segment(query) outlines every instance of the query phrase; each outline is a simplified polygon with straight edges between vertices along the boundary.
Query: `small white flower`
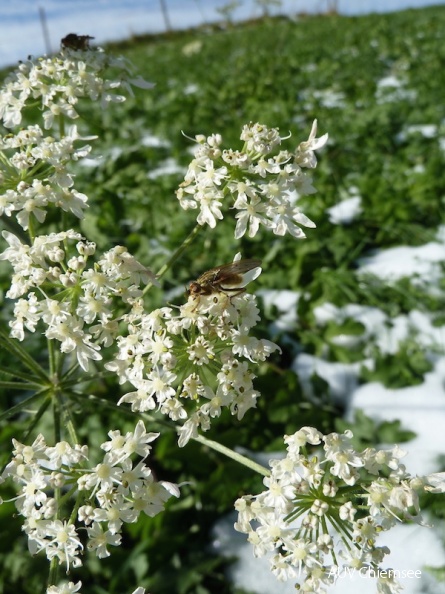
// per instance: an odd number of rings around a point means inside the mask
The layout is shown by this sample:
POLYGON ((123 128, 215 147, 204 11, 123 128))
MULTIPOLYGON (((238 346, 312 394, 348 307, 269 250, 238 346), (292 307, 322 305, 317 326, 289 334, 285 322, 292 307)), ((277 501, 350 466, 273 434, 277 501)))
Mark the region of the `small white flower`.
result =
POLYGON ((237 222, 235 232, 235 239, 241 239, 248 229, 248 236, 252 238, 257 234, 260 224, 267 225, 267 220, 263 215, 266 209, 266 205, 262 202, 260 197, 256 196, 248 201, 247 197, 238 196, 238 197, 233 207, 239 211, 235 216, 237 222))
POLYGON ((195 364, 200 365, 208 364, 210 360, 214 359, 214 350, 212 346, 209 341, 205 340, 203 336, 199 336, 196 340, 192 345, 187 348, 187 352, 191 361, 195 364))
POLYGON ((296 456, 299 452, 301 447, 305 446, 308 443, 312 445, 316 445, 320 444, 323 436, 319 431, 314 428, 310 427, 303 427, 291 436, 286 435, 284 438, 284 442, 288 445, 288 451, 291 456, 296 456))
POLYGON ((80 594, 80 589, 82 584, 80 581, 75 584, 72 582, 62 582, 57 586, 51 586, 46 590, 46 594, 73 594, 77 593, 80 594))
POLYGON ((55 468, 59 468, 63 465, 68 466, 73 466, 78 464, 83 460, 87 459, 88 453, 86 446, 81 449, 79 445, 73 448, 65 441, 57 443, 55 447, 48 447, 46 450, 46 454, 51 465, 55 468))
POLYGON ((427 485, 425 486, 425 490, 429 492, 436 493, 441 493, 445 492, 445 471, 440 473, 434 473, 429 475, 425 477, 427 485))
POLYGON ((45 550, 48 559, 57 558, 60 563, 66 564, 68 570, 70 566, 77 567, 81 565, 79 554, 83 547, 76 532, 74 525, 58 520, 54 520, 38 527, 36 532, 31 536, 36 542, 39 550, 45 550))
POLYGON ((122 475, 123 471, 121 467, 117 466, 116 462, 111 454, 107 453, 104 458, 104 460, 93 468, 92 471, 78 479, 78 483, 82 484, 82 489, 95 489, 99 488, 105 490, 116 485, 120 485, 122 481, 122 475))
POLYGON ((300 166, 305 167, 312 168, 316 167, 317 161, 315 154, 315 151, 321 149, 327 142, 328 138, 328 134, 324 134, 324 135, 316 139, 317 129, 317 120, 314 120, 308 140, 300 143, 296 150, 295 156, 295 160, 300 166))
POLYGON ((216 228, 216 219, 223 220, 223 215, 221 211, 222 203, 219 199, 218 193, 216 196, 209 193, 201 193, 200 198, 200 205, 201 209, 199 214, 197 218, 197 222, 201 225, 208 224, 212 228, 216 228))
POLYGON ((111 440, 102 444, 101 448, 107 452, 109 451, 113 453, 117 459, 122 459, 122 456, 128 457, 135 453, 142 457, 146 457, 150 452, 153 446, 147 445, 158 437, 160 433, 147 433, 143 421, 140 420, 136 425, 134 432, 127 432, 125 436, 121 435, 119 431, 110 431, 108 434, 111 440))
POLYGON ((104 531, 99 523, 94 523, 91 527, 87 527, 88 539, 89 537, 88 545, 88 549, 95 552, 98 558, 105 558, 111 555, 106 546, 119 546, 122 538, 120 534, 114 534, 109 531, 110 530, 104 531))
POLYGON ((334 465, 329 469, 332 475, 342 478, 347 485, 354 485, 358 478, 358 475, 354 469, 363 466, 363 459, 352 450, 350 451, 341 451, 332 453, 328 451, 326 454, 326 458, 334 462, 334 465))

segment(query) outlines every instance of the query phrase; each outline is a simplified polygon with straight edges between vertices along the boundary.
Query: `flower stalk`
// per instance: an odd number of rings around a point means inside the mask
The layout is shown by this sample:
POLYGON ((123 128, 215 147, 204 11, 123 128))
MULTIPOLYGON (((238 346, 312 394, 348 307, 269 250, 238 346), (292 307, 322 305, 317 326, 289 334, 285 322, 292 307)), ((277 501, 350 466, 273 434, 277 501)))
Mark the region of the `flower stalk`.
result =
POLYGON ((193 439, 197 442, 224 455, 229 458, 261 475, 266 476, 270 476, 270 470, 259 464, 253 460, 221 444, 202 435, 199 435, 193 439))

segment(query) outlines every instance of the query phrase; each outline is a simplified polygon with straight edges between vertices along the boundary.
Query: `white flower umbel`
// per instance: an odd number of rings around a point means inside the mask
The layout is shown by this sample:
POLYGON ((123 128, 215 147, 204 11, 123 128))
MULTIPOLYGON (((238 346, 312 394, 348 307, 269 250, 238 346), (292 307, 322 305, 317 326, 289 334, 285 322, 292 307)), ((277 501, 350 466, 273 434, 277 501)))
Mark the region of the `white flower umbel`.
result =
POLYGON ((116 338, 119 350, 115 361, 106 364, 106 368, 116 373, 122 383, 129 381, 133 386, 135 391, 128 392, 119 400, 119 404, 129 403, 133 411, 159 411, 174 421, 179 421, 183 423, 179 430, 179 445, 183 446, 193 437, 198 436, 198 429, 205 431, 210 428, 211 419, 219 416, 225 407, 240 420, 250 408, 255 407, 259 394, 253 387, 254 374, 251 367, 266 359, 278 346, 265 339, 258 339, 250 335, 250 331, 259 320, 258 310, 254 296, 244 293, 230 297, 221 291, 209 295, 190 296, 188 301, 176 315, 172 308, 162 308, 147 315, 137 303, 132 311, 125 319, 128 324, 129 334, 116 338))
POLYGON ((71 49, 65 47, 57 55, 47 58, 32 59, 20 64, 16 71, 8 76, 0 92, 0 117, 7 128, 20 125, 22 118, 22 109, 29 104, 38 102, 43 110, 43 117, 46 129, 50 129, 55 124, 59 125, 59 115, 73 120, 78 117, 77 106, 81 99, 86 98, 92 101, 100 101, 102 108, 106 107, 108 103, 125 101, 125 96, 116 92, 122 87, 131 93, 131 85, 150 89, 153 85, 140 78, 133 78, 130 62, 123 58, 116 58, 107 54, 100 48, 71 49), (112 77, 108 77, 111 69, 112 77))
POLYGON ((293 435, 284 437, 288 453, 284 459, 271 461, 270 475, 263 480, 266 490, 256 496, 246 495, 234 503, 239 516, 234 529, 246 533, 257 557, 271 553, 270 562, 272 572, 281 580, 297 579, 296 589, 324 594, 344 566, 369 572, 378 578, 376 584, 377 592, 387 594, 399 592, 400 587, 391 569, 382 570, 381 563, 390 550, 376 544, 381 533, 390 529, 399 521, 413 521, 422 524, 418 500, 419 494, 437 487, 434 477, 412 477, 399 459, 406 454, 396 446, 391 450, 377 450, 370 448, 357 453, 352 446, 352 433, 322 435, 315 428, 305 427, 293 435), (311 446, 312 453, 308 454, 307 445, 311 446))
POLYGON ((276 150, 282 140, 277 129, 272 129, 257 123, 244 126, 241 137, 245 144, 241 150, 223 149, 221 135, 213 135, 209 137, 196 136, 197 148, 195 157, 190 164, 184 180, 177 191, 177 196, 183 209, 199 209, 197 221, 200 225, 208 224, 213 229, 229 210, 236 210, 235 238, 239 239, 247 233, 249 237, 255 237, 261 225, 279 235, 290 234, 297 238, 306 237, 300 226, 315 227, 314 223, 302 213, 295 203, 298 198, 315 192, 311 176, 302 168, 315 168, 317 161, 314 153, 326 144, 328 136, 316 137, 317 127, 314 120, 309 139, 299 144, 295 152, 276 150))
POLYGON ((153 274, 133 258, 124 247, 117 246, 104 254, 96 263, 90 263, 97 247, 94 243, 84 241, 80 233, 71 230, 35 238, 32 245, 24 244, 12 233, 4 231, 3 235, 9 246, 0 256, 0 260, 8 260, 13 268, 12 282, 6 296, 17 300, 14 309, 14 319, 10 322, 11 336, 20 340, 25 339, 25 329, 33 333, 41 325, 47 338, 59 341, 61 353, 74 353, 81 368, 87 371, 89 360, 100 360, 101 345, 110 346, 116 338, 121 305, 134 302, 143 294, 138 285, 156 281, 153 274))
POLYGON ((122 102, 127 99, 116 91, 122 87, 132 96, 132 85, 147 88, 154 86, 138 78, 132 78, 130 63, 123 58, 113 58, 98 48, 71 49, 66 47, 58 54, 49 58, 32 59, 20 64, 16 71, 9 75, 0 89, 0 121, 12 132, 0 138, 0 215, 15 216, 19 224, 32 235, 33 224, 43 222, 50 207, 57 207, 82 219, 88 197, 75 189, 73 175, 70 171, 71 162, 86 157, 92 148, 78 141, 93 140, 96 136, 80 137, 75 126, 66 127, 66 121, 79 118, 78 107, 82 102, 100 101, 103 107, 112 102, 122 102), (15 135, 12 129, 19 126, 22 121, 22 109, 40 104, 43 115, 43 129, 37 124, 18 130, 15 135))
POLYGON ((82 138, 78 133, 76 126, 70 127, 64 137, 58 141, 53 137, 45 134, 39 126, 35 125, 19 131, 16 135, 10 134, 0 139, 0 215, 14 216, 23 229, 28 230, 33 218, 40 223, 44 222, 49 207, 56 207, 73 214, 78 218, 83 218, 87 203, 87 196, 74 189, 74 181, 69 169, 71 163, 87 156, 92 148, 88 145, 77 146, 78 141, 95 139, 95 137, 82 138))
MULTIPOLYGON (((25 518, 24 530, 28 537, 30 550, 34 555, 43 550, 49 560, 54 558, 68 569, 82 565, 80 556, 84 547, 82 541, 85 535, 87 548, 100 558, 110 556, 109 547, 120 545, 122 524, 136 521, 142 512, 151 517, 163 511, 166 501, 172 496, 179 497, 178 485, 162 481, 156 481, 147 465, 140 460, 135 466, 132 458, 137 455, 145 459, 151 449, 151 444, 159 434, 146 432, 143 422, 139 420, 134 431, 121 435, 118 430, 109 432, 110 440, 100 446, 107 452, 102 462, 88 470, 88 449, 85 445, 72 447, 66 442, 60 442, 50 448, 40 434, 30 447, 14 440, 13 458, 2 473, 1 482, 10 477, 19 488, 15 503, 19 514, 25 518), (76 518, 68 512, 54 493, 63 486, 68 491, 70 498, 78 500, 76 518), (80 525, 87 526, 86 530, 79 530, 80 525), (79 505, 83 500, 86 505, 79 505)), ((63 585, 61 592, 78 592, 79 584, 63 585)), ((68 503, 66 494, 63 498, 64 504, 68 503)))

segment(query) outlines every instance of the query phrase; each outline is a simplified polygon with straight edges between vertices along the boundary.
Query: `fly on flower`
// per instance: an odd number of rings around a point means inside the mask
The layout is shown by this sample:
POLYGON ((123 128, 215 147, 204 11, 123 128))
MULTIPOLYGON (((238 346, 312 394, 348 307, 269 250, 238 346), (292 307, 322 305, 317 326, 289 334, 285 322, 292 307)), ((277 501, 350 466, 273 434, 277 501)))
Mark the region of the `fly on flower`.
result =
POLYGON ((219 293, 222 293, 230 297, 234 297, 243 293, 247 284, 258 277, 261 272, 261 261, 257 259, 244 259, 216 267, 209 270, 203 274, 195 281, 189 284, 188 295, 197 300, 203 296, 208 296, 219 293))
POLYGON ((75 50, 87 50, 89 47, 89 41, 95 38, 88 35, 79 35, 71 33, 64 37, 61 41, 62 47, 63 47, 75 50))

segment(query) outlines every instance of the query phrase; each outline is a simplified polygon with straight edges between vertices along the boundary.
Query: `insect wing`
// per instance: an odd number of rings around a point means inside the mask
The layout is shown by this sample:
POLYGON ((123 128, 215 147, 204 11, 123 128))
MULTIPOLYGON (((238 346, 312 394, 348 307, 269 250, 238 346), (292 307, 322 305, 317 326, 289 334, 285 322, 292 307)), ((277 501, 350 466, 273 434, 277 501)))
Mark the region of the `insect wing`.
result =
POLYGON ((242 275, 242 283, 241 287, 244 287, 251 282, 259 277, 262 271, 262 269, 260 265, 262 261, 257 261, 258 263, 255 267, 250 269, 243 274, 242 275))
POLYGON ((218 284, 222 289, 227 288, 242 288, 259 276, 262 270, 261 267, 261 261, 256 259, 246 259, 233 262, 214 269, 215 275, 211 281, 214 284, 218 284))

